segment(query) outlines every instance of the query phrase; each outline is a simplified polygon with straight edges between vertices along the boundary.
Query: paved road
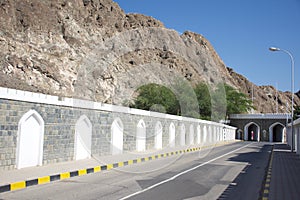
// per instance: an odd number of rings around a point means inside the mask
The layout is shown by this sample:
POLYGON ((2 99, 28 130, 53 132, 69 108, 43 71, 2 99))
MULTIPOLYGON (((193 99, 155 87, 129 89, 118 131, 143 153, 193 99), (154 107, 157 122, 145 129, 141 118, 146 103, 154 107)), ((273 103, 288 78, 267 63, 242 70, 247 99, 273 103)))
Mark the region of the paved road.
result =
POLYGON ((219 147, 217 147, 199 152, 192 153, 161 159, 120 168, 119 170, 115 170, 97 173, 42 185, 34 186, 23 190, 4 193, 0 194, 0 199, 8 200, 19 199, 99 199, 165 199, 170 199, 174 200, 185 199, 258 199, 268 160, 271 149, 271 145, 266 143, 252 143, 241 142, 219 147))

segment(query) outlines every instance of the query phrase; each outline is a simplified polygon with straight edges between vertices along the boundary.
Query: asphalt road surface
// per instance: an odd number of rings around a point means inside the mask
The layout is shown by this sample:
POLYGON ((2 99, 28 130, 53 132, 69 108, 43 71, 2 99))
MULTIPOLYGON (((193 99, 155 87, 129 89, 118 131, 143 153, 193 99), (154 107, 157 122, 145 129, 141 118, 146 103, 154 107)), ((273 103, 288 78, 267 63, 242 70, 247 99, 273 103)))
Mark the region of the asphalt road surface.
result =
POLYGON ((128 166, 108 171, 72 178, 43 185, 33 186, 22 190, 4 193, 0 194, 0 200, 29 199, 27 200, 40 199, 85 199, 94 200, 103 199, 107 200, 122 199, 168 200, 195 199, 237 199, 250 200, 259 198, 272 146, 268 143, 246 142, 238 142, 232 144, 177 156, 174 156, 128 166))

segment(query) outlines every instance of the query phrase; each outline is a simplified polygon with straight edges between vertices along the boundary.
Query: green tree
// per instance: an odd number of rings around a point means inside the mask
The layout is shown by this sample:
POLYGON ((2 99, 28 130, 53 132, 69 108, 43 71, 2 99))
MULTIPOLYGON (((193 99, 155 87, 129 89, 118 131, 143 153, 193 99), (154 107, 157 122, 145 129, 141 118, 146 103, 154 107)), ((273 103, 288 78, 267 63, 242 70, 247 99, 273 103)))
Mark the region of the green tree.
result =
POLYGON ((179 113, 180 107, 175 95, 171 90, 164 86, 163 86, 156 84, 152 83, 150 84, 144 85, 138 88, 137 93, 138 91, 138 95, 134 100, 134 102, 129 106, 131 107, 145 110, 149 110, 159 112, 171 114, 176 115, 179 113))
POLYGON ((231 114, 238 114, 247 112, 254 107, 252 106, 252 102, 245 94, 226 84, 218 84, 215 90, 210 94, 208 87, 205 83, 199 83, 194 88, 190 87, 189 83, 181 80, 176 80, 171 87, 172 90, 166 87, 154 83, 142 86, 137 91, 138 95, 130 105, 130 107, 146 110, 148 110, 170 114, 203 119, 217 121, 224 119, 231 114))
POLYGON ((218 84, 212 95, 212 120, 217 121, 228 118, 229 114, 237 114, 246 113, 253 108, 252 101, 245 94, 226 84, 218 84))
POLYGON ((228 116, 231 114, 237 114, 246 113, 251 110, 250 109, 254 108, 252 104, 252 102, 244 93, 240 92, 232 87, 228 85, 225 85, 226 97, 227 105, 226 116, 228 116))
POLYGON ((217 121, 224 120, 226 117, 227 102, 226 99, 226 91, 224 85, 224 84, 219 83, 221 84, 218 84, 213 92, 212 91, 211 97, 211 101, 212 105, 211 110, 212 113, 211 118, 212 121, 217 121))
POLYGON ((198 102, 200 113, 200 117, 201 119, 210 120, 212 112, 211 111, 212 107, 211 102, 211 98, 209 90, 206 84, 204 83, 200 83, 195 86, 194 90, 196 94, 198 102))
POLYGON ((179 79, 179 78, 175 80, 174 80, 171 86, 175 94, 180 105, 180 113, 179 113, 181 116, 197 118, 200 118, 199 111, 198 101, 194 89, 190 84, 189 82, 183 79, 179 79))
POLYGON ((295 106, 294 109, 294 119, 295 121, 298 117, 299 115, 300 117, 300 106, 295 106))

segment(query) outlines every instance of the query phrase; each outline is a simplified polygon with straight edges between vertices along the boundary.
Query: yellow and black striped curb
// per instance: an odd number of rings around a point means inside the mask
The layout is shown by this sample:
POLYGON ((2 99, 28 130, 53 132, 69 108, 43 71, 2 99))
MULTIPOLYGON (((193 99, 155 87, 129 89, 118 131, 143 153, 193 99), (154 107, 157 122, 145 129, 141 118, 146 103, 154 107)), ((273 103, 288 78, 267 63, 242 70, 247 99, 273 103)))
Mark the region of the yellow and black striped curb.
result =
POLYGON ((96 173, 102 171, 107 171, 112 169, 126 166, 158 159, 181 154, 198 151, 208 148, 213 147, 219 146, 231 143, 232 142, 223 142, 214 145, 204 146, 203 147, 191 148, 184 150, 180 150, 173 152, 165 153, 137 159, 121 162, 99 166, 94 167, 90 168, 77 170, 69 172, 66 172, 48 176, 41 177, 29 180, 16 182, 11 183, 6 185, 0 186, 0 193, 17 190, 36 185, 40 185, 55 181, 66 179, 73 177, 86 175, 87 174, 96 173))
POLYGON ((274 145, 273 145, 269 161, 268 166, 266 173, 265 178, 262 189, 262 196, 261 200, 268 200, 269 198, 270 187, 272 171, 272 167, 274 151, 274 145))

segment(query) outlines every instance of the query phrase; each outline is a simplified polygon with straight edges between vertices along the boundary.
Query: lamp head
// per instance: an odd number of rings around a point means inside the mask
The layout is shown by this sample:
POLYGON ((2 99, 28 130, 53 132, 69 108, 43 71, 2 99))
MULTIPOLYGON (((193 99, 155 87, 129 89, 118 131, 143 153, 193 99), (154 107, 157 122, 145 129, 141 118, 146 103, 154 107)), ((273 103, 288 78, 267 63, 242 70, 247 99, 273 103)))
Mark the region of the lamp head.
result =
POLYGON ((280 51, 280 49, 276 47, 270 47, 269 50, 272 51, 280 51))

